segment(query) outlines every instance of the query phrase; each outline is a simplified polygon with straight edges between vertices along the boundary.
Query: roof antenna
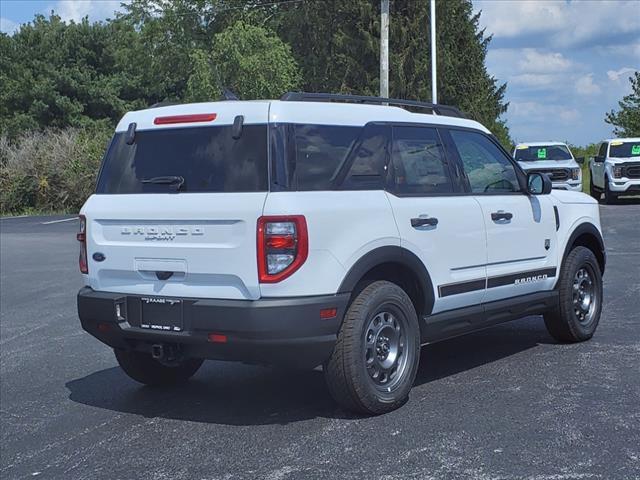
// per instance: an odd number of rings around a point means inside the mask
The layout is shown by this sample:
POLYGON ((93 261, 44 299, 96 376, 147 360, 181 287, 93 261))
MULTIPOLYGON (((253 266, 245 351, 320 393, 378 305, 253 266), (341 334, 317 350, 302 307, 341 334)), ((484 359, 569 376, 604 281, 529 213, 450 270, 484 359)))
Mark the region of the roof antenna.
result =
POLYGON ((235 101, 240 100, 238 96, 233 92, 230 90, 226 88, 224 88, 222 92, 222 96, 224 100, 228 100, 235 101))

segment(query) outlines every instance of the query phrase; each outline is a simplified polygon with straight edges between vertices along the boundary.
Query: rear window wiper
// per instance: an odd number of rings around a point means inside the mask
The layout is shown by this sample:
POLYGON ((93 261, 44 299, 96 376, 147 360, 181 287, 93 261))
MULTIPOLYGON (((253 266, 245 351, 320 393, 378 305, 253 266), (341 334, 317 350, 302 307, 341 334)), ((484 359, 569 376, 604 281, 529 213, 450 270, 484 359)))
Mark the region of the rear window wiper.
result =
POLYGON ((181 189, 185 182, 184 177, 180 176, 157 176, 159 177, 154 177, 147 179, 142 179, 140 183, 147 184, 165 184, 169 185, 177 191, 181 189))

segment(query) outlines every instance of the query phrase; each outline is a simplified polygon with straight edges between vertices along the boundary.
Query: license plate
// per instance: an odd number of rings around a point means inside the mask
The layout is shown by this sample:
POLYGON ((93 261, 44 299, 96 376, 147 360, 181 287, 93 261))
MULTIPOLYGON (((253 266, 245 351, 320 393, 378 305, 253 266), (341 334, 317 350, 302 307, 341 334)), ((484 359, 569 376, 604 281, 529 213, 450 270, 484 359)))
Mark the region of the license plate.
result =
POLYGON ((141 318, 140 327, 148 329, 167 331, 182 331, 183 327, 182 300, 178 299, 151 297, 141 297, 141 318))

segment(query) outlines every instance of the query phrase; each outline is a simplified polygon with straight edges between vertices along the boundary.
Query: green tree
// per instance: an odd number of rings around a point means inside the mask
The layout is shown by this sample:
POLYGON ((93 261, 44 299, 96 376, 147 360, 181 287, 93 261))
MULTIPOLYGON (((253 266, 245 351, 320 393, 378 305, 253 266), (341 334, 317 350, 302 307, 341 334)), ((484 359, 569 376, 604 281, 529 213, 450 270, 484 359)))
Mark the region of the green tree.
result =
MULTIPOLYGON (((284 4, 270 20, 282 38, 290 44, 303 72, 303 89, 310 91, 325 91, 377 95, 379 91, 379 3, 366 0, 325 0, 325 1, 284 4)), ((508 106, 504 99, 507 84, 501 84, 488 73, 485 64, 487 49, 491 39, 479 26, 480 13, 474 14, 471 0, 440 0, 436 3, 437 13, 438 76, 439 102, 459 107, 472 118, 481 122, 493 131, 505 146, 511 145, 508 128, 502 117, 508 106)), ((390 47, 390 95, 397 98, 427 100, 431 98, 430 33, 429 3, 425 1, 395 0, 391 2, 390 47)))
POLYGON ((611 110, 606 116, 605 121, 614 126, 614 134, 618 136, 627 137, 636 137, 640 136, 640 72, 636 72, 629 78, 632 88, 632 92, 628 95, 624 96, 622 100, 618 103, 619 107, 618 111, 611 110))
POLYGON ((24 25, 13 36, 1 35, 0 43, 0 130, 13 138, 23 130, 51 127, 83 127, 95 122, 111 124, 121 117, 124 112, 145 104, 135 86, 135 77, 127 75, 125 70, 120 66, 121 51, 129 40, 137 35, 131 27, 119 22, 103 23, 89 23, 86 19, 78 23, 64 23, 56 14, 48 18, 38 15, 30 24, 24 25))
POLYGON ((264 28, 249 25, 239 20, 237 23, 214 36, 211 60, 216 67, 223 86, 227 87, 244 99, 271 98, 277 98, 284 92, 296 88, 300 81, 300 72, 289 47, 274 34, 264 28))

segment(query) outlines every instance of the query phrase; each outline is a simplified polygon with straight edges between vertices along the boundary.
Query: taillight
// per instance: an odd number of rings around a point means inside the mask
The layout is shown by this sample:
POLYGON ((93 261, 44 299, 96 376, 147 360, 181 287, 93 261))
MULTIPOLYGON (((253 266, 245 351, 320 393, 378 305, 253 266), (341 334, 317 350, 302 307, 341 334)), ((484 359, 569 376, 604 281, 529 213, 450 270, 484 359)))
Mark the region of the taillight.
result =
POLYGON ((79 231, 76 237, 80 243, 79 266, 81 273, 86 274, 88 273, 87 251, 86 236, 87 235, 86 230, 86 217, 83 215, 79 215, 79 231))
POLYGON ((184 123, 193 123, 214 121, 218 115, 214 113, 205 113, 203 114, 196 114, 178 115, 158 117, 154 118, 154 124, 157 125, 175 124, 184 123))
POLYGON ((264 283, 276 283, 288 277, 301 267, 308 255, 308 235, 305 217, 300 215, 292 216, 266 216, 258 218, 257 229, 257 253, 259 282, 264 283))

